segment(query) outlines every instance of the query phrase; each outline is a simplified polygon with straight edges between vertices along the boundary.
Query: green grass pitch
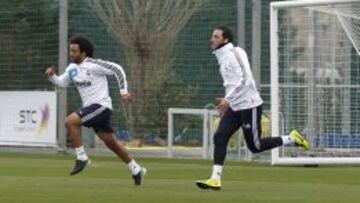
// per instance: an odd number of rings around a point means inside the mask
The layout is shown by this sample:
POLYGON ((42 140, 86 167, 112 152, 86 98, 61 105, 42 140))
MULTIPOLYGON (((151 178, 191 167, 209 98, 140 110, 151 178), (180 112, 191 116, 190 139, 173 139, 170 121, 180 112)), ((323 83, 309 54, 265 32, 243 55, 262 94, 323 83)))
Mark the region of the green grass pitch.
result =
POLYGON ((141 158, 137 160, 149 170, 142 187, 135 187, 126 166, 115 157, 104 157, 92 156, 92 165, 80 174, 72 177, 68 175, 73 163, 73 156, 61 154, 53 155, 41 155, 17 153, 0 153, 0 203, 12 203, 61 203, 107 203, 111 202, 134 203, 213 203, 217 202, 246 203, 259 202, 273 203, 309 203, 313 202, 326 203, 347 203, 360 202, 360 167, 351 166, 344 167, 334 166, 322 166, 317 168, 295 167, 273 167, 266 164, 259 164, 227 161, 223 178, 223 187, 220 191, 200 190, 195 186, 194 181, 200 178, 205 178, 210 174, 211 166, 211 161, 150 158, 141 158))

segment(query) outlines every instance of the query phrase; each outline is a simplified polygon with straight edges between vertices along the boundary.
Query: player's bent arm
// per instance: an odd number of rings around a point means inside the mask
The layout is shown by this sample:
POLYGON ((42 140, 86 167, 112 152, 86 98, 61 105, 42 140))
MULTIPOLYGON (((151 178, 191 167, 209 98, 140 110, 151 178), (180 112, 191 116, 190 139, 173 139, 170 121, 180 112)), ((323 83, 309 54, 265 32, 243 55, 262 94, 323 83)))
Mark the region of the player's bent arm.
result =
POLYGON ((92 60, 97 64, 99 65, 98 70, 104 74, 109 75, 114 75, 117 81, 121 96, 122 95, 129 94, 128 90, 128 86, 126 78, 126 75, 123 69, 119 64, 107 61, 99 60, 92 60))
POLYGON ((123 69, 120 65, 115 63, 109 62, 109 64, 113 67, 112 72, 114 73, 112 73, 115 77, 117 81, 121 96, 122 95, 129 94, 128 90, 128 86, 126 78, 126 75, 123 69))
MULTIPOLYGON (((240 68, 236 68, 236 76, 237 84, 236 84, 234 89, 226 94, 224 98, 226 100, 229 102, 231 102, 238 97, 235 96, 240 93, 243 89, 245 81, 244 74, 243 70, 240 68)), ((229 66, 233 66, 237 67, 239 65, 236 63, 230 63, 226 64, 229 66)))
POLYGON ((241 81, 240 83, 237 84, 239 85, 235 85, 237 86, 233 89, 234 90, 230 92, 225 95, 224 99, 229 102, 233 102, 236 98, 236 95, 239 94, 240 91, 242 91, 243 85, 241 81))
POLYGON ((48 78, 50 82, 52 82, 55 86, 64 88, 68 86, 70 84, 70 80, 67 73, 65 73, 63 74, 59 76, 58 76, 55 74, 54 74, 48 78))
POLYGON ((109 64, 111 68, 111 73, 107 73, 114 75, 118 83, 119 88, 122 102, 126 104, 127 105, 131 103, 132 103, 133 100, 131 95, 128 91, 128 86, 126 78, 126 75, 122 67, 118 64, 112 62, 108 62, 108 66, 109 64))
POLYGON ((127 82, 126 77, 126 75, 123 69, 119 64, 99 59, 87 58, 87 62, 94 64, 95 64, 94 69, 95 72, 99 74, 110 75, 114 75, 117 81, 119 87, 120 93, 123 97, 124 94, 126 98, 127 96, 125 95, 129 95, 127 82))

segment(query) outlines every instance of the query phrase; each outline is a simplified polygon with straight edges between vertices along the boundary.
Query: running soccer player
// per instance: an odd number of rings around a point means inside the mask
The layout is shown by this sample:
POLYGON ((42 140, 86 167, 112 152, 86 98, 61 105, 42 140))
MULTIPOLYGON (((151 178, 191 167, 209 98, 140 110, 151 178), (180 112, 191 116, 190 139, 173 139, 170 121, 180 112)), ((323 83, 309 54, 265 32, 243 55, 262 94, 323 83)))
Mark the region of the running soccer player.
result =
POLYGON ((295 130, 291 131, 290 135, 275 137, 261 138, 261 126, 262 100, 255 84, 246 52, 239 47, 235 47, 232 43, 233 39, 233 35, 231 30, 224 26, 219 26, 214 29, 211 39, 211 46, 220 66, 220 73, 223 79, 223 84, 225 88, 225 97, 221 99, 217 107, 218 112, 221 119, 217 130, 214 135, 214 163, 211 177, 208 179, 196 181, 196 185, 203 189, 208 189, 219 190, 221 187, 221 176, 227 149, 227 145, 232 134, 242 127, 247 146, 252 153, 257 153, 283 145, 295 145, 300 146, 307 150, 309 149, 309 143, 295 130))
POLYGON ((118 83, 120 91, 121 99, 126 105, 132 103, 132 96, 128 91, 128 87, 125 73, 122 67, 115 63, 93 58, 94 46, 86 37, 78 36, 71 39, 70 44, 70 57, 72 61, 68 66, 63 74, 57 77, 55 67, 51 66, 46 69, 45 74, 53 84, 59 87, 66 87, 70 84, 74 84, 78 91, 82 100, 82 107, 77 111, 72 113, 67 117, 66 122, 67 133, 74 149, 76 153, 76 157, 75 166, 69 175, 75 175, 82 171, 89 163, 89 158, 85 152, 80 131, 81 126, 92 128, 100 139, 105 143, 107 147, 115 153, 128 167, 133 177, 135 185, 141 185, 146 172, 145 168, 140 166, 132 157, 127 150, 115 137, 113 129, 111 125, 112 105, 112 101, 109 95, 109 89, 106 75, 114 75, 118 83))

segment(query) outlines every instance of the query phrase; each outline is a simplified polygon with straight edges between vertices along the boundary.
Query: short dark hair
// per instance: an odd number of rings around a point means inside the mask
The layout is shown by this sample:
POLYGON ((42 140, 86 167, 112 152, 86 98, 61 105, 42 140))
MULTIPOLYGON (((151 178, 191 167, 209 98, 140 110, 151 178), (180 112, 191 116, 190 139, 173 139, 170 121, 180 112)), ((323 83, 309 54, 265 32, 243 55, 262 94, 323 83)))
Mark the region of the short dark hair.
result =
POLYGON ((92 42, 88 39, 86 37, 80 36, 76 36, 72 38, 70 42, 72 44, 78 44, 80 51, 81 52, 85 52, 88 57, 93 57, 94 50, 94 46, 92 42))
POLYGON ((229 42, 233 42, 233 34, 231 29, 223 25, 219 25, 214 28, 215 29, 222 30, 223 34, 223 38, 226 39, 228 39, 229 42))

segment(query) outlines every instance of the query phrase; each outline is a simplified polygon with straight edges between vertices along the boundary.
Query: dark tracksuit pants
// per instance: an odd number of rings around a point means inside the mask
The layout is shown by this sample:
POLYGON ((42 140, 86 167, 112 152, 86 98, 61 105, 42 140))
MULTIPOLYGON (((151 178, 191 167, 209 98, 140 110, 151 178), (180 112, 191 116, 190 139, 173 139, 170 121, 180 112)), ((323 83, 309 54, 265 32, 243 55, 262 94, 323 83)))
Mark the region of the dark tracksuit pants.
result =
POLYGON ((224 114, 220 121, 219 126, 214 136, 214 164, 219 165, 223 165, 226 155, 228 142, 233 133, 235 133, 242 126, 244 136, 247 146, 252 153, 257 153, 277 147, 283 145, 281 137, 275 137, 261 138, 261 120, 262 108, 260 104, 260 106, 250 109, 234 111, 230 108, 224 114))

